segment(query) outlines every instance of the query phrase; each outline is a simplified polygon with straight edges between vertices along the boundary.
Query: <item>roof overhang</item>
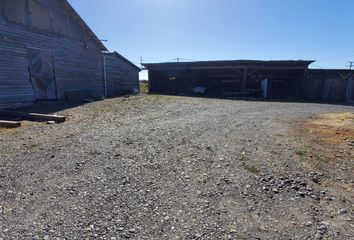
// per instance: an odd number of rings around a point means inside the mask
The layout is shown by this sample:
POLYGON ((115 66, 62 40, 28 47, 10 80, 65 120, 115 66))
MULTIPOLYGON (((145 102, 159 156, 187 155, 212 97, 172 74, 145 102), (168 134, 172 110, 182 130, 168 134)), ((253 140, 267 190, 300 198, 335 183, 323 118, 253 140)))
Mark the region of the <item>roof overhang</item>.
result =
POLYGON ((143 65, 146 69, 150 70, 157 69, 198 69, 223 69, 246 68, 253 68, 276 69, 301 69, 308 68, 309 65, 315 61, 309 60, 275 60, 271 61, 253 60, 226 60, 224 61, 209 61, 187 62, 177 62, 155 63, 144 63, 143 65))

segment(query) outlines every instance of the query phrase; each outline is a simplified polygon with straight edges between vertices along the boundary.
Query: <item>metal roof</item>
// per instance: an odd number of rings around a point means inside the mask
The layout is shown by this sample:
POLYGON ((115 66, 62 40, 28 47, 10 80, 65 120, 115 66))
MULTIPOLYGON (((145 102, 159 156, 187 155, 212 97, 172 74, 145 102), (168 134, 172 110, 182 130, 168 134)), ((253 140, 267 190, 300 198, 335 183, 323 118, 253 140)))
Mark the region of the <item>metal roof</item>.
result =
POLYGON ((314 68, 310 68, 312 69, 308 69, 312 72, 326 72, 330 73, 337 72, 346 72, 350 73, 348 72, 354 73, 354 69, 330 69, 314 68))
POLYGON ((305 67, 316 61, 310 60, 274 60, 270 61, 256 60, 222 60, 220 61, 207 61, 185 62, 175 62, 153 63, 143 63, 143 66, 148 69, 157 68, 171 68, 202 67, 233 67, 246 66, 253 67, 251 66, 264 67, 288 67, 292 66, 305 67))

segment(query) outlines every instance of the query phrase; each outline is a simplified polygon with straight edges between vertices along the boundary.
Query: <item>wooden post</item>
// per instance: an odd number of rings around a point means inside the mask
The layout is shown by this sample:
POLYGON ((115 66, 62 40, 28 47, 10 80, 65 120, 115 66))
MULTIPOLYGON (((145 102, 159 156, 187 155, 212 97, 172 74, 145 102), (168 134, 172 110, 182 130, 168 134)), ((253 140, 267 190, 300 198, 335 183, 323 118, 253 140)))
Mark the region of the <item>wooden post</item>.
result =
POLYGON ((196 71, 194 68, 192 71, 192 84, 191 88, 193 89, 190 89, 192 93, 193 95, 194 93, 193 87, 194 89, 196 86, 197 80, 196 75, 196 71))
POLYGON ((305 67, 304 72, 303 84, 301 85, 303 85, 302 88, 302 95, 306 98, 308 98, 308 86, 309 88, 308 83, 308 68, 305 67))
POLYGON ((354 101, 353 100, 353 77, 351 76, 347 79, 346 100, 348 102, 354 101))
POLYGON ((246 68, 244 68, 244 71, 242 85, 242 90, 245 90, 246 88, 247 77, 248 73, 248 69, 246 68))

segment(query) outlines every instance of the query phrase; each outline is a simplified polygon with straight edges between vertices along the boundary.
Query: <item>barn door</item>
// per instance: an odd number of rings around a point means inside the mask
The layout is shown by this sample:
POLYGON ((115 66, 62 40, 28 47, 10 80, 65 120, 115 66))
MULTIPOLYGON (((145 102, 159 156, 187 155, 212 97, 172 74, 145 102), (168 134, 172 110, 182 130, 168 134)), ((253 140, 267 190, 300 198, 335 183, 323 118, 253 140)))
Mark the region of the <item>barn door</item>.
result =
POLYGON ((53 100, 57 99, 55 78, 53 57, 52 52, 35 49, 30 48, 29 50, 28 48, 30 64, 31 79, 33 90, 36 96, 37 100, 53 100))

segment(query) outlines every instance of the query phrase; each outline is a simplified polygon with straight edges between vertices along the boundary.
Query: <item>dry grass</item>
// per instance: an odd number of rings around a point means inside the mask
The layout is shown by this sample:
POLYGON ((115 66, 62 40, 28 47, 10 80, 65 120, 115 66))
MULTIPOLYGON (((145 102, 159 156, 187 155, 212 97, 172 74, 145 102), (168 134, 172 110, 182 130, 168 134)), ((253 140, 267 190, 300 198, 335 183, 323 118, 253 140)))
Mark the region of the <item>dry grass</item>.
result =
POLYGON ((318 114, 300 125, 296 132, 296 138, 295 138, 299 145, 298 150, 294 152, 300 159, 304 167, 310 169, 310 170, 317 169, 328 174, 328 178, 326 183, 330 189, 345 198, 354 198, 354 193, 352 187, 351 182, 354 177, 354 173, 352 170, 354 167, 354 113, 344 112, 346 113, 334 113, 318 114), (343 179, 343 181, 338 182, 336 179, 343 179))
POLYGON ((326 114, 320 114, 305 123, 305 126, 309 133, 317 136, 318 141, 321 142, 333 145, 341 144, 345 140, 354 141, 354 113, 328 113, 326 114))
POLYGON ((148 92, 148 82, 146 81, 141 81, 139 82, 140 88, 140 93, 147 94, 148 92))
POLYGON ((99 150, 95 149, 91 149, 89 152, 90 155, 95 156, 102 155, 103 153, 99 150))
POLYGON ((248 172, 253 173, 251 174, 259 175, 260 171, 261 170, 257 167, 252 165, 246 165, 245 168, 248 172))

